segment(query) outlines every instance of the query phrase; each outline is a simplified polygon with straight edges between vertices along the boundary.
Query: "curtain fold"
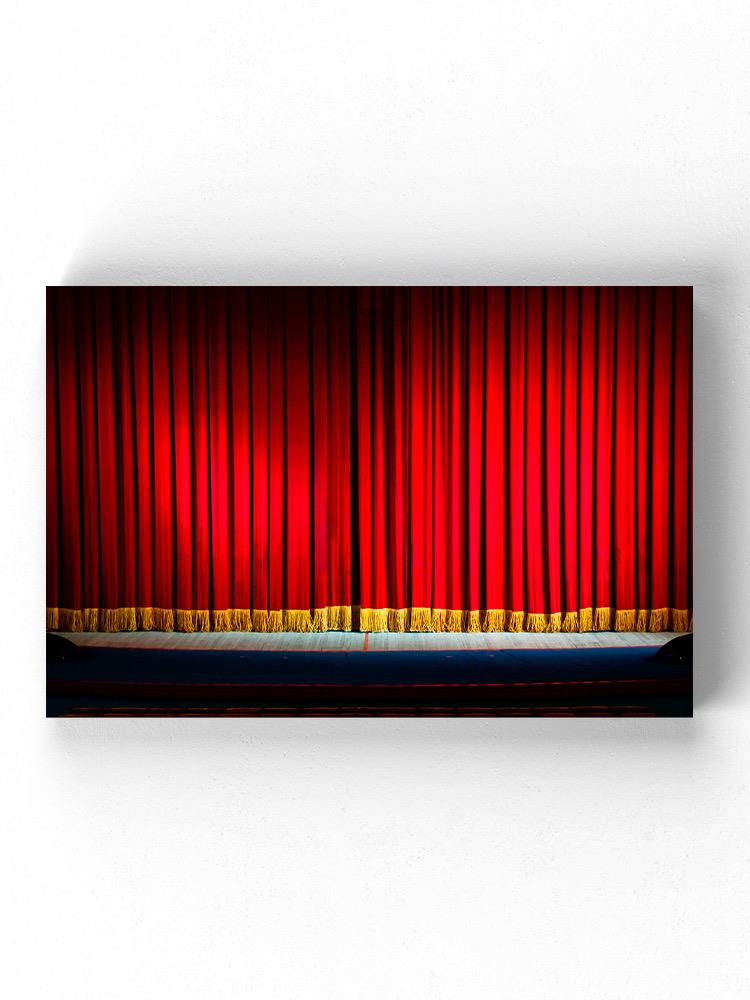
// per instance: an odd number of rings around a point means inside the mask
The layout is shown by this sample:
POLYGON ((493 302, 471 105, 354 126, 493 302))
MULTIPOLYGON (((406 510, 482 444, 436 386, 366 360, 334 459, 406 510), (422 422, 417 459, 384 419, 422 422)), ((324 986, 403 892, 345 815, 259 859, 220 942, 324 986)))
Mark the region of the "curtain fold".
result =
POLYGON ((692 626, 692 292, 690 288, 424 288, 49 288, 47 299, 47 625, 54 629, 301 630, 349 629, 353 622, 366 631, 662 629, 692 626))

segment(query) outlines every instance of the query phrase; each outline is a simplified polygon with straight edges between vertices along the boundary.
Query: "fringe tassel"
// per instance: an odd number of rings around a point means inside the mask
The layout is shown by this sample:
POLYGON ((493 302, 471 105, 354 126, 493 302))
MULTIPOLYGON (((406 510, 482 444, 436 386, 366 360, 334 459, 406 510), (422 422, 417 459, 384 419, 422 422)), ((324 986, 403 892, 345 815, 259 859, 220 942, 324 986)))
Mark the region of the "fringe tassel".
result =
POLYGON ((557 612, 549 615, 545 632, 560 632, 562 625, 562 612, 557 612))
POLYGON ((252 610, 252 630, 259 632, 268 632, 268 612, 261 610, 252 610))
POLYGON ((446 617, 444 630, 448 632, 461 632, 463 629, 464 616, 462 611, 453 609, 448 609, 446 612, 446 617))
POLYGON ((175 610, 175 621, 177 631, 191 633, 195 631, 195 612, 187 610, 175 610))
POLYGON ((469 611, 466 615, 465 631, 468 633, 475 633, 481 631, 480 611, 469 611))
POLYGON ((506 631, 507 613, 505 610, 496 609, 489 610, 485 613, 483 625, 483 631, 489 632, 506 631))
POLYGON ((313 631, 318 632, 327 631, 329 627, 329 620, 328 607, 314 609, 312 623, 313 631))
POLYGON ((278 632, 283 630, 283 617, 281 611, 254 610, 252 613, 252 630, 260 632, 278 632))
POLYGON ((431 617, 431 631, 437 633, 446 631, 447 611, 446 609, 433 609, 431 617))
POLYGON ((643 632, 648 631, 650 612, 644 608, 637 611, 636 626, 636 631, 643 632))
POLYGON ((512 611, 509 616, 507 626, 507 630, 513 632, 519 632, 523 630, 524 620, 524 612, 520 611, 512 611))
POLYGON ((232 612, 232 623, 234 631, 238 631, 247 632, 252 631, 252 612, 248 609, 234 609, 232 612))
MULTIPOLYGON (((99 624, 100 618, 100 613, 98 608, 87 608, 82 610, 81 614, 83 631, 96 631, 100 630, 99 624)), ((113 624, 111 612, 106 611, 102 611, 102 622, 101 631, 111 632, 117 629, 111 626, 113 624)))
POLYGON ((352 609, 350 605, 343 606, 330 606, 327 608, 328 620, 327 630, 352 631, 352 609))
POLYGON ((561 627, 561 631, 570 633, 571 632, 576 632, 580 631, 579 616, 578 612, 566 612, 565 617, 562 621, 561 627))
POLYGON ((121 613, 120 629, 127 631, 135 631, 137 628, 137 613, 136 608, 132 607, 120 609, 121 613))
POLYGON ((230 610, 215 610, 211 612, 211 626, 213 631, 232 631, 232 614, 230 610))
POLYGON ((174 631, 174 613, 172 609, 164 609, 154 608, 154 629, 162 631, 174 631))
POLYGON ((46 608, 46 629, 49 631, 55 631, 59 629, 60 613, 58 608, 46 608))
POLYGON ((526 617, 526 631, 533 632, 542 632, 546 630, 547 618, 545 614, 529 613, 526 617))
POLYGON ((122 617, 120 609, 101 609, 97 615, 98 621, 98 630, 105 632, 116 632, 121 630, 121 623, 122 617))
POLYGON ((611 630, 612 618, 612 608, 597 608, 595 614, 594 630, 598 631, 603 630, 607 631, 611 630))
POLYGON ((154 608, 139 608, 136 615, 137 619, 137 626, 139 630, 149 631, 154 629, 154 608))
POLYGON ((283 631, 283 612, 280 610, 272 610, 268 612, 268 626, 267 630, 270 632, 278 632, 283 631))
POLYGON ((615 631, 635 631, 637 620, 637 612, 634 608, 630 610, 617 610, 615 616, 615 631))
POLYGON ((578 615, 579 619, 579 631, 584 632, 593 631, 593 608, 589 608, 579 609, 578 615))
POLYGON ((398 631, 403 631, 406 627, 406 622, 408 617, 408 630, 412 632, 429 632, 433 631, 432 617, 432 609, 423 607, 412 607, 409 612, 405 609, 399 609, 395 613, 397 617, 395 620, 398 626, 398 631), (401 626, 402 617, 404 622, 403 629, 401 626))
POLYGON ((682 610, 674 609, 672 612, 672 630, 677 631, 692 631, 692 624, 690 620, 690 612, 687 610, 682 610))
POLYGON ((407 629, 408 609, 388 609, 388 630, 394 632, 405 632, 407 629))
POLYGON ((388 609, 378 609, 362 608, 360 612, 360 630, 364 632, 375 632, 388 631, 388 609))
POLYGON ((309 610, 288 610, 283 612, 283 630, 302 633, 308 633, 313 631, 313 619, 309 610))
POLYGON ((661 609, 654 609, 650 611, 649 626, 649 631, 663 631, 667 628, 669 615, 668 613, 668 609, 665 608, 661 609))
POLYGON ((83 613, 78 610, 60 609, 59 614, 59 625, 61 631, 75 632, 79 632, 83 631, 83 613))
POLYGON ((210 632, 210 614, 208 610, 198 610, 194 612, 194 629, 198 632, 210 632))

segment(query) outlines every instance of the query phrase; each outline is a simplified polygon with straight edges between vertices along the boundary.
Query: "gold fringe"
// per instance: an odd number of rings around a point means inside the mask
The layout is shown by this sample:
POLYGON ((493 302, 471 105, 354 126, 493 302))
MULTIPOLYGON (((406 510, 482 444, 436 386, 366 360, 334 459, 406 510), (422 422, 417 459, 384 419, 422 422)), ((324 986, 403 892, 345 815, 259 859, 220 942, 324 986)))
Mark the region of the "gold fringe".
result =
MULTIPOLYGON (((87 608, 82 610, 82 627, 83 631, 96 631, 100 630, 100 612, 98 608, 87 608)), ((111 632, 116 630, 113 626, 114 622, 111 610, 102 610, 101 614, 102 618, 101 627, 101 631, 111 632)))
POLYGON ((313 619, 309 610, 287 610, 283 612, 283 630, 288 631, 304 633, 308 633, 313 631, 313 619))
POLYGON ((448 632, 460 632, 464 630, 464 616, 462 610, 448 609, 446 613, 446 618, 444 630, 448 632))
POLYGON ((562 625, 562 612, 557 612, 549 615, 546 630, 546 632, 557 632, 561 631, 562 625))
POLYGON ((489 632, 502 631, 506 631, 507 615, 506 610, 495 609, 486 611, 483 623, 483 631, 489 632))
POLYGON ((271 632, 278 632, 283 631, 283 625, 284 623, 282 610, 272 610, 268 612, 268 630, 271 632))
POLYGON ((594 630, 602 630, 606 631, 611 630, 612 620, 612 608, 597 608, 595 614, 594 630))
POLYGON ((160 609, 154 608, 154 628, 161 631, 174 631, 174 613, 172 609, 160 609))
POLYGON ((195 612, 188 610, 176 610, 175 615, 176 629, 181 632, 191 633, 195 631, 195 612))
POLYGON ((526 626, 525 630, 531 632, 541 632, 546 631, 547 621, 547 616, 543 614, 533 613, 529 613, 526 617, 526 626))
POLYGON ((562 622, 561 627, 561 631, 566 632, 576 632, 580 631, 579 616, 578 612, 566 612, 565 617, 562 622))
POLYGON ((213 610, 211 613, 211 626, 213 631, 232 631, 232 615, 230 610, 213 610))
POLYGON ((146 631, 154 630, 154 608, 139 608, 137 611, 137 619, 138 629, 146 631))
POLYGON ((256 609, 251 612, 251 630, 259 632, 277 632, 282 630, 282 611, 271 611, 256 609))
POLYGON ((375 632, 388 631, 388 627, 389 609, 379 609, 361 608, 360 615, 360 630, 363 632, 375 632))
MULTIPOLYGON (((636 609, 590 608, 547 614, 491 609, 486 611, 413 607, 396 609, 360 609, 360 631, 425 632, 477 632, 481 631, 580 632, 596 630, 637 631, 692 631, 692 614, 689 609, 636 609)), ((232 609, 213 611, 204 610, 149 608, 81 609, 47 608, 46 619, 48 631, 99 631, 106 632, 150 630, 190 632, 199 631, 320 632, 330 630, 350 631, 352 627, 352 608, 346 604, 313 609, 267 610, 232 609)))
POLYGON ((83 630, 90 631, 157 630, 186 632, 231 631, 252 631, 275 632, 284 630, 301 632, 324 631, 334 628, 341 630, 351 630, 351 606, 334 606, 329 608, 316 609, 313 613, 307 610, 268 611, 243 609, 207 610, 149 608, 89 609, 74 612, 63 609, 47 609, 47 626, 49 630, 78 631, 83 630))
POLYGON ((615 616, 615 631, 633 631, 636 629, 637 617, 637 612, 634 608, 629 610, 617 610, 615 616))
POLYGON ((123 618, 120 609, 102 609, 97 616, 98 620, 98 630, 106 632, 116 632, 121 630, 121 625, 123 618))
POLYGON ((688 631, 692 630, 692 623, 690 619, 690 613, 688 610, 672 609, 672 631, 688 631))
POLYGON ((135 631, 137 628, 137 613, 135 608, 132 607, 120 609, 121 613, 120 630, 135 631))
POLYGON ((83 630, 83 615, 82 611, 76 610, 61 610, 60 617, 60 625, 62 631, 79 632, 83 630))
MULTIPOLYGON (((432 609, 423 607, 414 607, 410 609, 410 613, 405 609, 398 609, 395 613, 395 620, 397 631, 405 631, 407 619, 408 621, 408 630, 412 632, 429 632, 433 630, 432 619, 432 609), (401 625, 402 618, 404 622, 403 629, 401 625)), ((393 620, 389 614, 389 626, 393 620)))
POLYGON ((408 609, 404 608, 402 609, 388 609, 387 627, 389 631, 396 632, 406 632, 409 613, 408 609))
POLYGON ((283 612, 280 610, 272 610, 267 612, 267 619, 268 623, 267 630, 270 632, 278 632, 283 631, 283 612))
POLYGON ((328 622, 329 620, 328 607, 314 609, 313 616, 313 631, 318 632, 327 631, 329 627, 328 622))
POLYGON ((510 632, 519 632, 523 630, 524 620, 524 612, 520 611, 514 611, 510 613, 507 627, 510 632))
POLYGON ((232 615, 233 630, 247 632, 252 631, 252 612, 248 609, 233 609, 232 615))
POLYGON ((478 611, 468 611, 466 615, 465 631, 468 633, 480 632, 482 623, 481 620, 481 613, 478 611))
POLYGON ((668 609, 663 608, 661 609, 654 609, 650 611, 649 626, 649 631, 662 631, 666 629, 668 625, 668 617, 669 619, 668 609))
POLYGON ((327 608, 328 618, 327 630, 351 631, 352 627, 352 609, 350 605, 344 605, 342 606, 330 606, 327 608))
POLYGON ((251 615, 252 623, 252 630, 260 632, 268 632, 268 612, 263 610, 253 610, 251 615))
POLYGON ((447 613, 448 615, 447 609, 433 609, 431 617, 431 631, 436 633, 446 631, 447 613))

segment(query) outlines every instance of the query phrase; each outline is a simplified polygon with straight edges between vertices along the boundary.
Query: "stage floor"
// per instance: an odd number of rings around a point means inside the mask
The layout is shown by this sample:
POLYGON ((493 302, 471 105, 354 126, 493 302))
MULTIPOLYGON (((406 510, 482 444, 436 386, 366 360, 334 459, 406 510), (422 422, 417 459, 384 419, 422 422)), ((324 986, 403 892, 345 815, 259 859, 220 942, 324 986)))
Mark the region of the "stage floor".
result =
POLYGON ((289 632, 269 633, 233 632, 184 633, 172 632, 143 631, 110 633, 96 632, 58 633, 80 646, 93 647, 145 649, 285 652, 366 652, 456 650, 494 650, 616 648, 661 646, 681 632, 633 632, 537 633, 527 632, 461 633, 400 633, 386 632, 372 633, 350 632, 298 633, 289 632))
POLYGON ((67 633, 81 652, 47 663, 48 715, 260 715, 505 715, 691 715, 691 664, 655 659, 655 655, 676 633, 306 633, 191 633, 135 632, 131 633, 67 633))

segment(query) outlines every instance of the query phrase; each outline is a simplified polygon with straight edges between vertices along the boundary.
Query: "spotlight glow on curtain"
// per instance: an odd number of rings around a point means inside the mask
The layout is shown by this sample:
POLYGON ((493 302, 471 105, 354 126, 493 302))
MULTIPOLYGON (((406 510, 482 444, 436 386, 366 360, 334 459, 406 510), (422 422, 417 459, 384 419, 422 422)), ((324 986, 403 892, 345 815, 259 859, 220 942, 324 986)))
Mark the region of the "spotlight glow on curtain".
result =
POLYGON ((356 348, 362 629, 492 630, 687 629, 691 615, 691 378, 692 290, 688 288, 484 288, 362 289, 357 293, 356 348))
POLYGON ((347 297, 302 289, 91 289, 49 289, 48 312, 48 627, 65 629, 302 630, 351 627, 349 479, 349 369, 347 297))
POLYGON ((692 301, 690 288, 120 289, 50 289, 48 293, 48 627, 67 629, 350 629, 353 605, 360 605, 362 630, 555 630, 688 628, 691 616, 691 371, 692 301))

